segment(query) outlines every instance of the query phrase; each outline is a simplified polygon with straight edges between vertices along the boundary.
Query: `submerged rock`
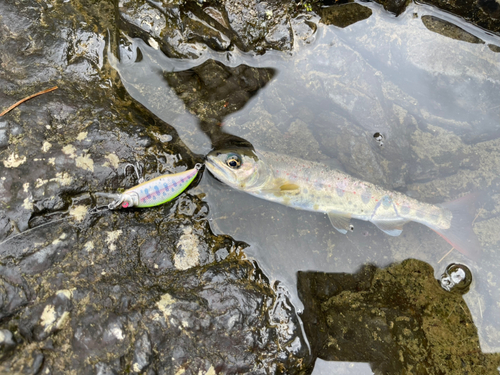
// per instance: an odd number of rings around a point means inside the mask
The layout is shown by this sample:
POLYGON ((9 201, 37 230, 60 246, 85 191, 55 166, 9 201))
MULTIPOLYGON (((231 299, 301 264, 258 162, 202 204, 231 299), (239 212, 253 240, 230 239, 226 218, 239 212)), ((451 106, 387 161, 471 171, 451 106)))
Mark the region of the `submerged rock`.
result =
POLYGON ((421 19, 425 26, 430 30, 453 39, 465 41, 470 43, 483 44, 485 43, 482 40, 471 34, 467 32, 461 28, 451 23, 434 16, 422 16, 421 19))

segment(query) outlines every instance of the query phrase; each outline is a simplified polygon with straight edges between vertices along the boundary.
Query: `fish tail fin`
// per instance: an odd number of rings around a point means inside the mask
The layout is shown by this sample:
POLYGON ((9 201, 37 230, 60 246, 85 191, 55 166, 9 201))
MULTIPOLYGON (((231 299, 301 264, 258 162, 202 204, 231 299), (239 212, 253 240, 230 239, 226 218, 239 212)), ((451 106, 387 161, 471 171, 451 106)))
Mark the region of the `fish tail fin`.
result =
POLYGON ((476 203, 479 197, 480 193, 472 193, 458 199, 438 205, 442 208, 451 212, 452 216, 450 227, 447 229, 431 228, 436 232, 461 253, 473 260, 477 260, 481 254, 481 246, 472 226, 476 209, 476 203))

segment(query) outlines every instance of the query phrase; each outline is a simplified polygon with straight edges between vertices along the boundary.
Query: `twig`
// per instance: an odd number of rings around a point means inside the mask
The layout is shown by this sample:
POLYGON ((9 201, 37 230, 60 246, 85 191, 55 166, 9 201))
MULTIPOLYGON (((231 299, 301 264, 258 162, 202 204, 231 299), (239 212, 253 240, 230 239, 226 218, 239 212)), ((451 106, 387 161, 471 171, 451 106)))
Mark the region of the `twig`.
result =
POLYGON ((32 98, 42 94, 47 93, 51 91, 55 90, 59 87, 56 86, 49 89, 47 89, 29 96, 19 101, 8 108, 1 113, 0 112, 0 117, 4 115, 24 102, 32 98))
POLYGON ((439 264, 443 259, 451 253, 454 249, 454 247, 452 247, 437 263, 439 264))
POLYGON ((472 222, 472 224, 473 226, 475 222, 478 217, 479 217, 483 210, 482 206, 478 211, 477 215, 475 217, 472 222))

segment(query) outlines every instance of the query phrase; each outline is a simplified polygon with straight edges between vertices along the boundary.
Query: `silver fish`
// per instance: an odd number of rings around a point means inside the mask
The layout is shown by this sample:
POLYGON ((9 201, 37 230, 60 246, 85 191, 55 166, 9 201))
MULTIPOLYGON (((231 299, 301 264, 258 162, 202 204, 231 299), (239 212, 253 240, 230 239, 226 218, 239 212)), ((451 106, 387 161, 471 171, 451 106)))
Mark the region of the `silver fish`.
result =
POLYGON ((471 258, 477 258, 480 252, 479 242, 472 229, 472 212, 475 195, 471 194, 455 201, 437 205, 420 202, 401 193, 387 190, 368 182, 363 181, 336 170, 330 169, 325 165, 271 152, 258 152, 248 149, 235 148, 224 150, 215 150, 208 154, 206 164, 209 171, 219 180, 232 187, 263 199, 303 210, 323 212, 327 214, 333 227, 344 234, 353 229, 351 218, 372 222, 380 229, 389 235, 396 236, 400 235, 405 223, 413 221, 423 224, 435 231, 459 251, 471 258))

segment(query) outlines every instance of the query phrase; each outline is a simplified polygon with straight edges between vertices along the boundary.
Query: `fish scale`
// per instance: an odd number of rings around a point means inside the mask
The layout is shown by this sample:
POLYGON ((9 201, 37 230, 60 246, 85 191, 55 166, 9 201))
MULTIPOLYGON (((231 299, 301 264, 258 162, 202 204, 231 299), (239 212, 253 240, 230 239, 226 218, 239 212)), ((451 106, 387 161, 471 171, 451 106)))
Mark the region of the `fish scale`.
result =
POLYGON ((296 182, 300 189, 300 193, 292 196, 271 194, 264 194, 266 199, 297 208, 312 211, 349 213, 352 218, 368 221, 389 220, 401 219, 407 221, 415 221, 426 225, 430 224, 444 229, 449 228, 451 219, 443 209, 437 206, 420 202, 405 195, 397 192, 385 190, 373 184, 360 180, 336 170, 324 171, 319 168, 325 168, 324 164, 313 162, 305 163, 301 160, 290 156, 282 155, 275 157, 273 153, 261 151, 260 153, 268 160, 275 173, 277 179, 287 178, 292 182, 296 182))

